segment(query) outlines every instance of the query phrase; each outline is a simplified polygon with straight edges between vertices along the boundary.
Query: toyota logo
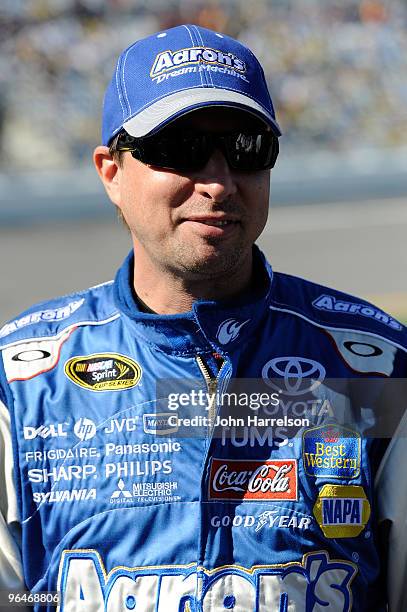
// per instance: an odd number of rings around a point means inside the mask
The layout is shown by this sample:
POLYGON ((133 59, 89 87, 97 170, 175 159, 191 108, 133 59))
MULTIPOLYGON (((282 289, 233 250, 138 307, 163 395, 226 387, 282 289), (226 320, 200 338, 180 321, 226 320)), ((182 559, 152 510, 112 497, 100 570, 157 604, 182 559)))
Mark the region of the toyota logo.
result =
POLYGON ((313 390, 321 384, 325 377, 326 371, 324 367, 319 363, 313 360, 301 357, 277 357, 269 361, 263 366, 262 373, 263 379, 267 385, 278 391, 291 396, 297 396, 313 390), (275 380, 279 376, 284 380, 275 380))

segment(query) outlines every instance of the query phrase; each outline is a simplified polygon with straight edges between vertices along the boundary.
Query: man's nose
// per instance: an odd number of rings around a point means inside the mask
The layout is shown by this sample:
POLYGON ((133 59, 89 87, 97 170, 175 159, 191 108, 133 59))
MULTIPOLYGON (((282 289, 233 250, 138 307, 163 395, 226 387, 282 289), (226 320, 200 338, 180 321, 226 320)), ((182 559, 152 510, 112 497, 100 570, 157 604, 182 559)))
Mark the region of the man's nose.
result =
POLYGON ((195 174, 195 190, 205 197, 217 202, 221 202, 226 200, 235 194, 237 190, 236 177, 223 154, 219 149, 216 149, 205 166, 195 174))

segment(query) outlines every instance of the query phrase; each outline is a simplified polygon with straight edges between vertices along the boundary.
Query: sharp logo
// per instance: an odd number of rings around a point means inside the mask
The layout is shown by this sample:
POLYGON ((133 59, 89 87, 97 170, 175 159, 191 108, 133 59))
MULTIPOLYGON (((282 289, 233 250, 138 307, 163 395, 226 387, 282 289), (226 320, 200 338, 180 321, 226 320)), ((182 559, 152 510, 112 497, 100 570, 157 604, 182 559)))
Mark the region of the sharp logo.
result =
POLYGON ((326 372, 324 367, 319 363, 314 360, 302 357, 278 357, 268 361, 263 367, 262 372, 262 376, 265 383, 272 388, 280 392, 290 396, 298 396, 314 390, 322 383, 325 378, 326 372), (277 377, 281 377, 281 382, 277 377))
POLYGON ((240 322, 235 319, 228 319, 219 325, 217 333, 217 338, 220 344, 225 345, 237 338, 240 332, 244 325, 248 323, 250 319, 240 322))
POLYGON ((200 64, 208 64, 220 66, 231 69, 240 73, 246 73, 246 64, 232 53, 227 53, 208 47, 191 47, 173 51, 167 50, 158 54, 155 59, 150 74, 151 78, 155 78, 170 70, 179 68, 187 65, 200 64))
POLYGON ((67 422, 63 423, 46 425, 41 425, 38 427, 25 426, 23 431, 24 439, 28 440, 32 440, 37 438, 41 438, 45 439, 53 437, 66 437, 67 435, 65 428, 68 424, 67 422))
POLYGON ((313 552, 304 556, 302 562, 292 562, 286 565, 265 565, 248 568, 240 566, 223 566, 209 571, 201 567, 198 572, 195 565, 162 566, 130 568, 121 566, 111 569, 108 573, 98 552, 91 550, 69 550, 62 553, 57 590, 62 594, 59 612, 66 612, 74 610, 111 610, 138 609, 137 601, 143 604, 141 609, 162 612, 178 612, 190 610, 209 611, 231 609, 237 612, 277 612, 282 609, 281 602, 286 610, 332 610, 348 612, 352 609, 352 598, 351 583, 357 572, 356 565, 344 560, 331 560, 325 551, 313 552))

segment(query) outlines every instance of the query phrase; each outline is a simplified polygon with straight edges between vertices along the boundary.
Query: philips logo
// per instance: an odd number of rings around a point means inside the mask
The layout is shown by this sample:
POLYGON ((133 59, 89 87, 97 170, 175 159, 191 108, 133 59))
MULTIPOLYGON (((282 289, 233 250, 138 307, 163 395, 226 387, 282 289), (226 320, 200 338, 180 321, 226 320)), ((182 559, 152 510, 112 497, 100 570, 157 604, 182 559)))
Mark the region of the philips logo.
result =
POLYGON ((202 63, 225 67, 229 68, 240 73, 246 73, 246 64, 232 53, 225 53, 221 51, 207 47, 191 47, 175 51, 168 50, 160 53, 156 57, 149 75, 154 79, 162 74, 175 68, 179 68, 188 65, 198 64, 202 63))

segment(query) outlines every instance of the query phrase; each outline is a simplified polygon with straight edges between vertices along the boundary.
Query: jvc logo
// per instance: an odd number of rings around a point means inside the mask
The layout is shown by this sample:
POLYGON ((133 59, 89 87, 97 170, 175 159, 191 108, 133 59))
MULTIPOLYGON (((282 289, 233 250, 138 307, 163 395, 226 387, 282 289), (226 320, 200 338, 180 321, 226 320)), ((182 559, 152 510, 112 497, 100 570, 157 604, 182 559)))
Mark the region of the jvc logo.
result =
POLYGON ((132 417, 117 419, 118 418, 111 419, 110 424, 104 428, 104 433, 111 434, 116 432, 120 433, 125 431, 126 432, 130 432, 137 431, 138 420, 138 416, 134 416, 136 417, 132 417))
POLYGON ((68 435, 64 428, 69 424, 65 422, 61 424, 62 423, 47 425, 42 425, 38 427, 24 426, 24 439, 31 440, 39 437, 44 439, 52 437, 65 437, 68 435))

